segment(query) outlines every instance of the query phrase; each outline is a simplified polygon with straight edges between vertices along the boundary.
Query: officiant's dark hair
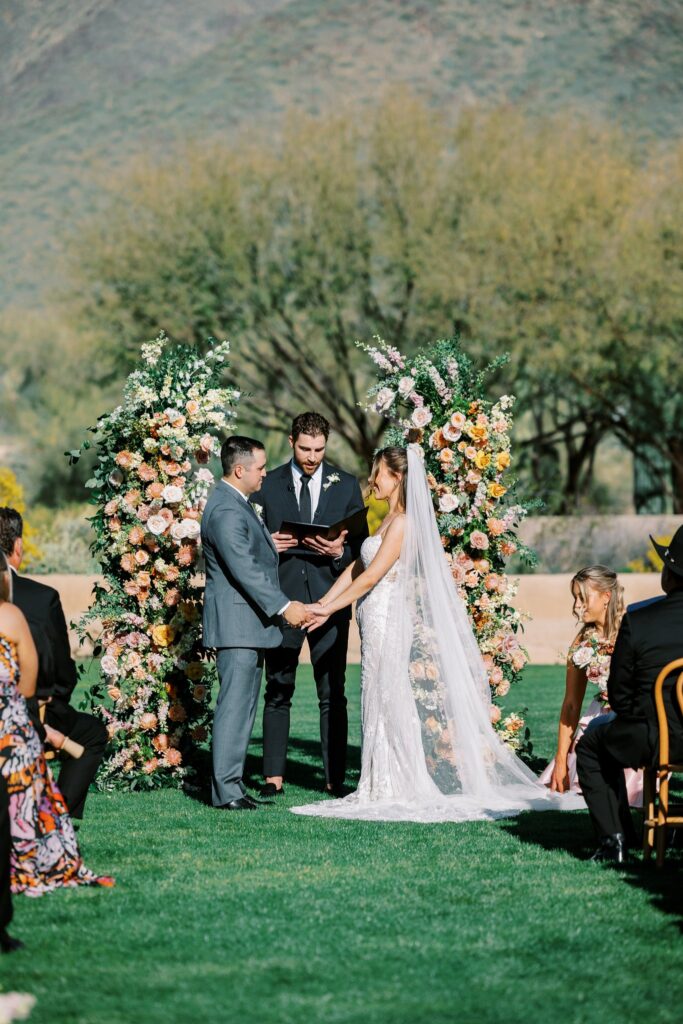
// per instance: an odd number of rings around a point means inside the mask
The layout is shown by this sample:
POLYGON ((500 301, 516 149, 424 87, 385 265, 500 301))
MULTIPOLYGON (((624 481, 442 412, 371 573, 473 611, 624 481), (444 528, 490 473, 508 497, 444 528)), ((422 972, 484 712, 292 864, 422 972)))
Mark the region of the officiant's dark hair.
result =
POLYGON ((314 437, 321 435, 327 440, 330 432, 330 424, 321 414, 314 412, 305 412, 298 415, 293 419, 291 431, 291 436, 295 442, 301 434, 305 434, 314 437))
POLYGON ((4 506, 0 508, 0 549, 9 557, 13 552, 16 540, 22 537, 23 533, 23 520, 21 514, 14 508, 4 506))
POLYGON ((221 448, 221 462, 224 476, 229 476, 237 464, 252 457, 255 451, 262 451, 266 449, 261 441, 244 436, 234 435, 225 440, 221 448))

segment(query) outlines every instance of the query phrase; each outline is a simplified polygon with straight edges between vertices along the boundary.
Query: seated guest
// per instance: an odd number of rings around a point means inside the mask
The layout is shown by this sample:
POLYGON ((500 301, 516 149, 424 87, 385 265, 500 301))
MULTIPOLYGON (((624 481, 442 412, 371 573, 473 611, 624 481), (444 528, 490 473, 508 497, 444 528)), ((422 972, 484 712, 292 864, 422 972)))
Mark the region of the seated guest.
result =
POLYGON ((8 792, 11 841, 11 892, 38 896, 60 887, 83 885, 112 886, 112 879, 98 877, 83 864, 73 826, 65 803, 47 765, 38 736, 29 717, 26 700, 34 695, 38 670, 38 657, 27 622, 21 611, 10 603, 11 579, 5 555, 0 550, 0 770, 8 792))
POLYGON ((77 710, 69 703, 77 681, 76 666, 71 656, 68 632, 59 596, 56 590, 44 584, 22 577, 17 571, 23 556, 23 523, 21 515, 12 508, 0 507, 0 549, 4 552, 13 571, 13 603, 24 613, 39 653, 39 667, 36 696, 42 710, 40 723, 32 713, 33 724, 40 734, 44 727, 44 739, 57 749, 76 755, 64 758, 59 775, 59 786, 72 818, 82 819, 88 790, 104 755, 108 739, 106 726, 94 716, 77 710))
POLYGON ((11 873, 10 869, 11 851, 11 837, 9 821, 9 801, 4 777, 0 772, 0 952, 9 953, 23 947, 22 943, 8 934, 7 928, 11 921, 13 913, 11 897, 11 873))
MULTIPOLYGON (((570 587, 573 598, 573 615, 582 624, 568 651, 565 694, 561 710, 556 754, 539 779, 556 792, 581 791, 576 768, 576 745, 590 723, 605 724, 611 719, 607 690, 607 681, 614 644, 623 614, 623 589, 615 572, 604 565, 593 565, 580 570, 571 580, 570 587), (587 687, 595 687, 594 695, 583 716, 581 712, 587 687)), ((642 772, 626 768, 625 775, 629 804, 634 807, 642 806, 642 772)))
MULTIPOLYGON (((624 863, 629 833, 632 829, 624 779, 624 768, 652 764, 658 753, 658 727, 653 692, 654 684, 659 673, 666 664, 683 656, 683 526, 666 546, 652 542, 663 560, 662 587, 665 596, 626 610, 616 641, 607 686, 609 702, 615 718, 602 727, 588 729, 577 745, 578 776, 600 843, 592 859, 624 863)), ((673 692, 674 675, 664 687, 672 760, 683 760, 683 715, 673 692)))

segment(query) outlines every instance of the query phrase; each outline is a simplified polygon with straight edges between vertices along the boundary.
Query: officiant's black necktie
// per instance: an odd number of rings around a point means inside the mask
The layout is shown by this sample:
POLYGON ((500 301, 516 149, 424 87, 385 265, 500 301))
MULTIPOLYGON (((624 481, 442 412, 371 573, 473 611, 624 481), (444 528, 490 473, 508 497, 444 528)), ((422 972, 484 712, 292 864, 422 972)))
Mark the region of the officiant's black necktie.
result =
POLYGON ((299 498, 299 509, 302 522, 312 523, 312 507, 310 489, 311 478, 303 473, 300 478, 301 488, 299 498))

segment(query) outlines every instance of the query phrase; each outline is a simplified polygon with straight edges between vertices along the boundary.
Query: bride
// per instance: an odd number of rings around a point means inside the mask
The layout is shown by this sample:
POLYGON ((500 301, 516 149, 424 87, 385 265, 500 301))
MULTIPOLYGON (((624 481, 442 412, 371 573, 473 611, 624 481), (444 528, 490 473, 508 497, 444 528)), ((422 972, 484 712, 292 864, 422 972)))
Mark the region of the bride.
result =
POLYGON ((431 822, 491 819, 530 809, 574 809, 586 807, 579 795, 550 793, 500 739, 491 724, 489 680, 463 603, 457 593, 441 543, 419 445, 410 444, 407 448, 389 447, 377 452, 369 479, 374 495, 389 502, 389 511, 378 533, 364 541, 359 559, 348 567, 318 604, 308 606, 312 629, 317 628, 328 616, 356 601, 361 640, 362 762, 358 790, 343 799, 291 808, 295 813, 340 818, 431 822))

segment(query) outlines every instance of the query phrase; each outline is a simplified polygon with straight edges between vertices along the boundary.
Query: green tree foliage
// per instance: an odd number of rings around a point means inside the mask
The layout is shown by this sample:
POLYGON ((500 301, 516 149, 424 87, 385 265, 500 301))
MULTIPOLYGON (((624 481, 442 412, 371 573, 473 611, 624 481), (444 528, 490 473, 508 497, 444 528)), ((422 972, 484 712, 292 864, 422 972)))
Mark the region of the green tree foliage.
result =
POLYGON ((246 394, 241 422, 282 434, 292 413, 311 406, 327 414, 334 425, 340 455, 365 466, 380 437, 380 422, 357 407, 369 374, 353 343, 378 333, 410 354, 434 337, 460 333, 470 353, 484 361, 507 350, 512 357, 494 384, 518 395, 517 447, 521 455, 520 478, 529 495, 542 494, 552 512, 580 510, 590 498, 596 450, 610 434, 644 461, 654 445, 675 510, 683 511, 683 431, 681 416, 681 315, 683 311, 683 150, 653 155, 637 150, 616 130, 561 117, 538 121, 512 108, 467 113, 456 122, 404 92, 389 97, 375 109, 315 118, 290 116, 280 140, 245 138, 240 146, 186 147, 155 163, 138 162, 113 179, 99 211, 75 231, 69 248, 74 286, 68 301, 78 329, 100 340, 98 378, 104 387, 130 370, 140 341, 163 327, 171 336, 198 346, 207 335, 231 338, 235 371, 246 394))

